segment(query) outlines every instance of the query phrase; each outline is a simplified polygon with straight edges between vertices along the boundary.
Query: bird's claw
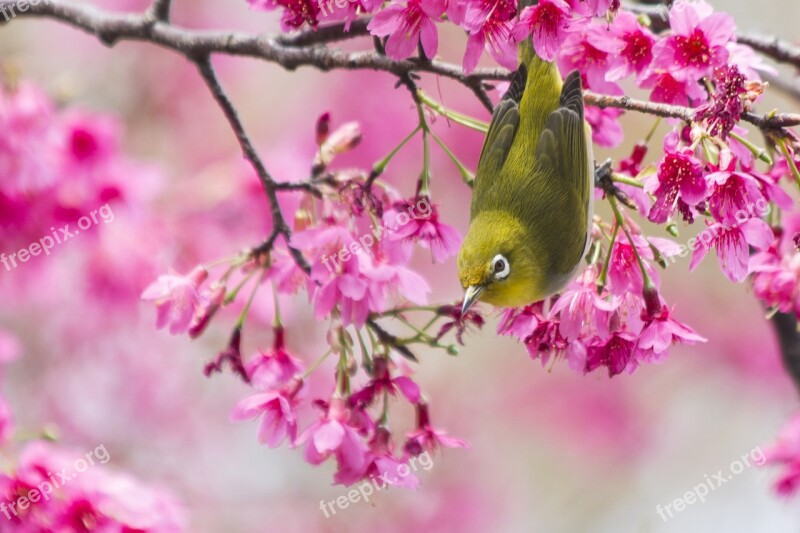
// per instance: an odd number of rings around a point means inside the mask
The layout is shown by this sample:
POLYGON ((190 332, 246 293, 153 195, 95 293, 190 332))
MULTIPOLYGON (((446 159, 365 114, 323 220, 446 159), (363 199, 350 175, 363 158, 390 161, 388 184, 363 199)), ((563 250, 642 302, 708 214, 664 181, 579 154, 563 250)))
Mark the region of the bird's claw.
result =
POLYGON ((618 188, 614 183, 612 179, 613 171, 613 160, 607 159, 600 165, 595 165, 595 187, 600 188, 606 196, 611 196, 627 207, 635 210, 636 207, 627 195, 618 188))

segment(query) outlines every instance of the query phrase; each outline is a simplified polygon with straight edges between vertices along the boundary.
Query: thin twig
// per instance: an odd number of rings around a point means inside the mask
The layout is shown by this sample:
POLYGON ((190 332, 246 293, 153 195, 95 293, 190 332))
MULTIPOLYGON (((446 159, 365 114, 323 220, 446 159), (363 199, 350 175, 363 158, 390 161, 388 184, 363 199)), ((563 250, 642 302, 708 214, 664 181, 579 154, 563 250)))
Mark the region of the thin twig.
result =
POLYGON ((314 45, 323 44, 356 38, 370 35, 367 27, 372 17, 366 17, 357 19, 348 23, 345 22, 321 26, 314 29, 309 29, 291 33, 278 35, 275 39, 277 43, 286 46, 302 47, 314 45))
POLYGON ((167 23, 170 21, 170 13, 172 0, 154 0, 148 11, 148 15, 153 18, 154 21, 161 21, 167 23))
MULTIPOLYGON (((427 72, 454 79, 475 91, 478 83, 489 80, 507 80, 511 72, 502 68, 480 68, 466 76, 460 66, 436 60, 424 61, 417 59, 395 61, 377 52, 347 52, 320 46, 307 47, 285 46, 280 43, 281 37, 229 32, 191 30, 158 21, 154 23, 145 15, 117 14, 101 11, 90 6, 65 4, 58 0, 52 0, 32 6, 18 17, 36 16, 57 19, 96 36, 105 43, 111 45, 120 40, 147 41, 175 51, 190 58, 201 57, 214 53, 254 57, 278 64, 289 70, 302 66, 312 66, 324 71, 335 69, 384 71, 400 76, 413 72, 427 72)), ((639 101, 626 97, 601 96, 587 91, 586 102, 601 107, 612 107, 640 112, 658 116, 690 120, 692 112, 689 108, 639 101)), ((761 128, 776 128, 800 125, 800 115, 784 113, 772 116, 749 114, 743 116, 744 120, 761 128)), ((15 4, 10 0, 0 0, 0 7, 15 4)))
POLYGON ((770 37, 753 34, 739 34, 736 39, 739 43, 748 45, 757 51, 779 62, 793 65, 800 69, 800 46, 782 40, 775 37, 770 37))
POLYGON ((289 250, 297 265, 307 273, 310 273, 310 267, 301 252, 290 246, 291 231, 283 216, 277 196, 277 185, 270 175, 247 134, 235 108, 220 84, 211 63, 209 56, 205 55, 193 59, 196 64, 201 75, 218 105, 222 110, 241 147, 244 157, 251 163, 261 182, 270 205, 274 231, 283 235, 289 250))

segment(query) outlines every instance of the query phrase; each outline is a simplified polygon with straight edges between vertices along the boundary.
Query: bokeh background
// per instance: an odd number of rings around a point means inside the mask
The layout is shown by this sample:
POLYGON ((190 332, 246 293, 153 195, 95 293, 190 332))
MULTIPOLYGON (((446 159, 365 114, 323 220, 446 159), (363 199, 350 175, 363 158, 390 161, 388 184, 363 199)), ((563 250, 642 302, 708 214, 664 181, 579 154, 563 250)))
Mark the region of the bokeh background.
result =
MULTIPOLYGON (((769 489, 776 472, 751 467, 665 523, 655 512, 742 456, 772 440, 784 421, 800 407, 796 391, 783 373, 773 333, 747 285, 729 284, 711 259, 690 275, 686 257, 663 273, 665 298, 676 306, 675 316, 709 339, 706 345, 673 349, 667 362, 613 378, 577 375, 558 363, 550 372, 530 359, 521 344, 495 335, 496 317, 480 332, 472 334, 458 357, 422 352, 416 378, 429 398, 435 423, 471 443, 471 450, 451 450, 435 457, 432 470, 418 472, 423 486, 416 492, 391 489, 325 519, 319 503, 347 494, 344 488, 331 485, 332 465, 312 469, 295 449, 268 449, 256 442, 256 425, 229 423, 229 410, 248 391, 230 375, 206 379, 201 368, 224 345, 235 315, 224 314, 204 337, 194 342, 154 329, 154 311, 137 297, 157 275, 171 268, 183 271, 261 241, 269 218, 256 180, 241 158, 231 132, 193 67, 181 57, 148 44, 124 42, 108 49, 90 36, 50 21, 21 19, 0 28, 0 65, 5 75, 37 83, 62 105, 115 117, 124 152, 136 165, 133 201, 115 211, 115 220, 13 271, 0 270, 0 327, 20 340, 24 353, 4 374, 6 396, 15 413, 18 440, 51 427, 65 444, 86 452, 103 443, 111 454, 110 465, 173 492, 186 506, 191 532, 385 531, 632 532, 754 531, 795 532, 800 528, 800 502, 778 500, 769 489)), ((318 72, 306 67, 290 74, 273 65, 247 59, 216 58, 220 77, 239 109, 271 172, 281 181, 305 179, 314 151, 314 122, 321 113, 331 111, 335 125, 356 119, 365 136, 359 148, 336 163, 338 167, 370 166, 415 127, 416 110, 390 74, 363 72, 318 72)), ((277 32, 278 13, 249 12, 244 0, 175 0, 174 23, 190 27, 277 32)), ((782 0, 714 0, 712 5, 735 16, 739 28, 796 40, 800 5, 782 0)), ((435 149, 433 195, 448 222, 466 231, 469 193, 443 153, 435 149)), ((309 363, 323 351, 325 324, 312 321, 304 296, 299 296, 285 318, 290 349, 309 363)), ((459 298, 454 260, 435 266, 420 252, 415 262, 432 282, 434 302, 459 298)), ((470 93, 450 82, 427 77, 421 85, 451 108, 489 119, 470 93)), ((390 167, 386 178, 406 196, 413 194, 422 148, 413 141, 390 167)), ((473 169, 482 136, 439 119, 434 128, 473 169)), ((627 136, 619 150, 597 154, 623 158, 652 125, 651 119, 629 114, 621 119, 627 136)), ((454 29, 442 35, 439 55, 459 63, 466 38, 454 29)), ((121 11, 146 9, 146 0, 97 0, 97 6, 121 11)), ((797 105, 772 89, 761 108, 797 111, 797 105)), ((247 335, 247 351, 269 346, 268 327, 247 335)), ((256 302, 256 316, 268 325, 271 302, 256 302)))

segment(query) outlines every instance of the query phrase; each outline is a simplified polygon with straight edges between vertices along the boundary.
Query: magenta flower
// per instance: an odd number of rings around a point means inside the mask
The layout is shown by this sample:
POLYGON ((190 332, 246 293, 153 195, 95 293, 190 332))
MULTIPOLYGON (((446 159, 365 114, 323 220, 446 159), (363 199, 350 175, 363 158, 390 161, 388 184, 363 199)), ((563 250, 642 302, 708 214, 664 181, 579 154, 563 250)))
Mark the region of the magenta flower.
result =
POLYGON ((271 11, 280 7, 284 9, 281 21, 283 31, 289 31, 299 28, 304 24, 314 27, 318 25, 320 10, 320 3, 316 0, 248 0, 248 3, 252 9, 271 11))
POLYGON ((708 174, 706 179, 711 188, 709 199, 709 209, 716 220, 722 223, 730 225, 741 222, 749 218, 762 216, 766 214, 768 204, 759 187, 759 180, 747 173, 736 171, 736 159, 732 159, 726 170, 722 170, 708 174), (760 208, 763 212, 758 212, 760 208))
POLYGON ((514 39, 519 42, 531 35, 534 49, 539 56, 546 61, 553 61, 557 56, 562 45, 567 37, 571 19, 571 13, 569 5, 563 0, 541 0, 537 5, 527 7, 521 12, 519 21, 514 29, 514 39))
POLYGON ((678 206, 679 199, 689 206, 695 205, 705 199, 707 192, 707 185, 702 173, 702 165, 694 156, 688 148, 672 150, 668 147, 664 147, 667 152, 658 165, 657 174, 648 179, 645 184, 645 190, 654 194, 656 199, 648 217, 652 222, 661 224, 666 222, 678 206))
POLYGON ((468 74, 474 70, 483 50, 487 49, 491 56, 501 65, 510 69, 517 69, 517 47, 512 35, 514 31, 514 21, 516 14, 516 2, 511 0, 476 0, 468 5, 462 26, 470 32, 462 65, 464 72, 468 74))
POLYGON ((174 335, 186 332, 202 302, 199 291, 200 286, 208 278, 208 273, 203 267, 199 266, 186 276, 181 276, 173 273, 159 276, 158 280, 145 289, 141 296, 142 300, 155 302, 157 312, 157 328, 161 329, 168 325, 170 333, 174 335))
POLYGON ((587 268, 584 274, 571 283, 567 289, 561 294, 550 310, 550 316, 558 315, 560 332, 569 342, 576 341, 583 335, 585 325, 591 327, 601 335, 607 335, 611 313, 617 306, 606 299, 607 293, 600 295, 597 288, 597 268, 587 268))
POLYGON ((380 487, 392 486, 415 490, 419 485, 419 479, 411 472, 409 467, 405 466, 404 470, 400 471, 401 466, 406 465, 407 461, 398 459, 394 456, 392 446, 390 442, 390 431, 384 427, 378 427, 373 438, 370 443, 369 451, 366 458, 366 468, 351 470, 339 468, 334 477, 335 483, 347 486, 351 485, 359 481, 368 479, 373 480, 380 487))
POLYGON ((262 418, 258 433, 259 442, 273 448, 279 447, 286 438, 292 446, 297 439, 297 419, 294 411, 298 405, 295 399, 296 394, 302 385, 302 381, 296 380, 295 384, 287 388, 286 390, 263 392, 252 395, 238 402, 231 413, 230 419, 235 422, 262 418))
POLYGON ((585 118, 591 127, 592 131, 592 141, 599 146, 610 148, 616 147, 622 142, 624 135, 623 129, 618 119, 623 114, 623 110, 611 108, 602 109, 594 106, 585 106, 585 118))
POLYGON ((607 340, 595 339, 586 348, 586 364, 584 372, 588 373, 602 366, 607 367, 610 378, 621 373, 628 368, 631 372, 636 366, 636 336, 627 332, 615 332, 607 340))
POLYGON ((226 286, 219 284, 213 284, 210 288, 201 293, 202 304, 197 308, 188 331, 190 338, 196 338, 203 333, 217 312, 223 305, 226 294, 226 286))
POLYGON ((437 333, 436 340, 438 341, 451 330, 455 330, 455 337, 457 342, 463 346, 464 345, 463 338, 464 333, 468 330, 471 324, 481 330, 485 322, 483 317, 474 307, 462 315, 461 304, 456 305, 446 305, 439 308, 438 313, 441 316, 449 316, 452 320, 448 322, 444 322, 437 333))
POLYGON ((404 241, 417 242, 422 246, 431 250, 434 261, 443 262, 449 257, 457 254, 462 238, 458 230, 449 225, 440 222, 437 207, 431 202, 429 197, 422 196, 409 200, 395 203, 384 215, 383 222, 389 230, 389 239, 393 241, 404 241), (425 209, 418 208, 423 205, 425 209))
POLYGON ((736 66, 719 67, 715 71, 714 80, 715 88, 711 97, 711 101, 698 108, 695 115, 696 121, 707 120, 709 126, 708 133, 713 136, 719 136, 722 140, 726 140, 730 132, 739 121, 745 109, 742 97, 747 91, 745 87, 745 79, 736 66))
POLYGON ((252 383, 268 391, 280 389, 288 383, 299 374, 303 373, 303 365, 301 361, 294 357, 285 348, 285 333, 283 327, 277 327, 274 332, 275 337, 272 350, 268 352, 262 352, 246 364, 246 371, 252 383))
POLYGON ((420 390, 418 385, 410 378, 406 376, 391 377, 389 367, 389 361, 384 357, 377 357, 373 359, 373 369, 372 373, 373 377, 362 389, 350 396, 350 405, 361 408, 371 405, 376 397, 382 397, 382 393, 387 393, 395 397, 399 391, 410 403, 415 404, 420 401, 420 390))
POLYGON ((544 320, 543 311, 541 303, 537 303, 521 308, 508 308, 503 311, 497 327, 497 332, 499 335, 512 336, 523 342, 538 325, 540 321, 544 320))
POLYGON ((569 72, 576 69, 580 71, 585 87, 604 94, 615 95, 623 94, 622 88, 614 82, 607 80, 606 75, 610 58, 610 54, 594 45, 608 31, 605 24, 592 21, 586 25, 582 31, 571 31, 564 42, 558 57, 558 65, 561 72, 569 72))
MULTIPOLYGON (((632 246, 627 240, 620 237, 614 244, 609 262, 608 279, 608 288, 612 295, 621 296, 627 291, 637 294, 641 294, 644 286, 644 279, 632 246)), ((649 242, 640 235, 632 235, 638 253, 644 264, 649 277, 657 283, 659 278, 657 272, 649 262, 655 258, 649 242)))
POLYGON ((321 419, 306 430, 297 440, 298 445, 305 445, 304 457, 306 461, 313 465, 319 465, 333 455, 337 461, 340 471, 347 472, 351 475, 355 472, 361 473, 358 479, 362 478, 367 467, 369 449, 359 434, 357 429, 352 423, 350 410, 346 406, 345 399, 334 397, 331 401, 326 413, 321 419))
POLYGON ((609 54, 608 70, 606 74, 606 81, 617 81, 627 77, 632 74, 641 75, 649 66, 652 60, 652 50, 655 40, 654 36, 646 27, 642 26, 634 15, 624 10, 616 15, 605 32, 592 32, 589 37, 595 47, 609 54))
POLYGON ((748 276, 749 246, 762 250, 767 250, 774 240, 773 232, 765 222, 757 218, 752 218, 733 226, 728 226, 718 223, 713 223, 699 235, 698 242, 693 251, 690 266, 690 271, 696 268, 708 252, 712 243, 715 248, 720 266, 724 274, 732 281, 737 283, 742 281, 748 276))
POLYGON ((604 17, 609 9, 615 11, 619 9, 620 5, 619 0, 570 0, 569 2, 571 7, 576 13, 593 17, 604 17))
POLYGON ((794 415, 781 430, 776 442, 764 451, 765 460, 764 464, 779 465, 783 469, 773 487, 780 496, 788 497, 796 494, 800 485, 800 416, 794 415))
POLYGON ((417 404, 417 426, 416 430, 407 434, 407 440, 404 446, 404 451, 413 457, 425 452, 434 453, 442 448, 469 448, 469 446, 465 441, 447 436, 445 431, 434 428, 430 421, 428 404, 424 402, 417 404))
POLYGON ((663 306, 656 316, 647 318, 645 326, 639 335, 637 347, 642 353, 641 358, 647 362, 659 362, 666 356, 668 348, 675 342, 694 344, 701 342, 708 342, 705 338, 699 335, 687 326, 671 318, 667 307, 663 306))
POLYGON ((368 28, 371 34, 380 37, 389 36, 386 45, 386 54, 393 59, 400 60, 410 57, 417 49, 418 42, 422 44, 422 48, 426 56, 431 59, 436 55, 438 48, 438 33, 434 20, 439 19, 444 10, 440 2, 434 2, 419 0, 409 0, 405 6, 395 3, 390 5, 376 14, 370 22, 368 28))
POLYGON ((673 34, 656 43, 653 52, 653 68, 669 72, 678 80, 695 81, 711 73, 713 68, 723 66, 727 63, 729 55, 726 45, 732 40, 735 30, 735 23, 729 15, 722 13, 713 13, 711 6, 701 1, 692 3, 681 1, 675 3, 670 12, 670 24, 673 34))
POLYGON ((694 80, 680 80, 674 77, 671 73, 663 71, 645 71, 645 75, 638 82, 639 86, 643 88, 651 89, 650 100, 655 102, 688 106, 697 101, 704 101, 707 97, 705 89, 694 80))

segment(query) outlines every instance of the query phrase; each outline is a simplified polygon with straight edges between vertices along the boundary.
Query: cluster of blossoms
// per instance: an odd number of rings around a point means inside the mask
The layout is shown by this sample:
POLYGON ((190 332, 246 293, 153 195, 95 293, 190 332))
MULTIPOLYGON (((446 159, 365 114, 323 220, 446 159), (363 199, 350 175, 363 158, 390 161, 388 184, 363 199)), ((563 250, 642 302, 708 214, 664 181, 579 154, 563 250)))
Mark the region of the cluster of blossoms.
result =
MULTIPOLYGON (((485 49, 498 64, 510 69, 517 68, 517 43, 531 36, 536 53, 545 60, 556 61, 563 74, 577 68, 582 74, 584 87, 602 94, 623 95, 620 80, 633 76, 637 86, 650 92, 651 101, 690 106, 708 101, 709 93, 703 79, 713 79, 717 70, 735 66, 742 74, 717 85, 713 95, 715 102, 725 99, 735 106, 746 80, 759 80, 758 70, 771 71, 752 49, 735 41, 734 19, 725 13, 717 13, 705 2, 676 1, 669 13, 670 31, 658 35, 650 30, 648 19, 620 9, 619 0, 543 0, 518 12, 516 0, 471 0, 460 2, 441 0, 404 0, 385 3, 358 1, 344 3, 308 0, 287 2, 248 0, 253 8, 269 10, 284 8, 284 29, 289 30, 307 24, 315 28, 322 21, 344 20, 351 21, 360 15, 374 14, 368 28, 372 35, 386 38, 385 53, 394 60, 407 59, 421 49, 427 58, 433 58, 438 50, 438 25, 447 22, 458 25, 469 35, 462 64, 466 74, 474 70, 485 49)), ((624 134, 617 120, 623 111, 588 107, 586 117, 593 130, 595 144, 603 146, 617 146, 624 134)), ((709 116, 727 123, 711 130, 714 135, 719 131, 725 139, 725 129, 735 123, 741 113, 727 114, 728 109, 710 108, 709 116)))
MULTIPOLYGON (((439 343, 446 334, 453 333, 460 344, 467 325, 483 325, 483 318, 474 311, 462 318, 457 305, 428 306, 429 283, 408 265, 417 246, 427 251, 436 263, 455 255, 462 239, 457 231, 441 221, 425 180, 420 181, 417 194, 405 199, 376 177, 380 171, 328 171, 328 167, 336 156, 354 148, 362 138, 358 125, 351 122, 331 132, 328 113, 317 122, 318 153, 312 164, 314 193, 305 194, 295 214, 293 233, 289 243, 274 243, 270 250, 253 249, 215 267, 221 271, 212 277, 213 269, 199 266, 187 275, 165 274, 145 290, 141 297, 157 305, 157 327, 168 327, 171 334, 201 335, 220 308, 235 301, 236 294, 248 287, 253 293, 264 285, 271 286, 275 299, 272 348, 247 358, 242 356, 243 331, 250 304, 246 306, 225 350, 206 365, 207 376, 228 367, 257 392, 242 400, 230 415, 234 421, 260 419, 259 440, 273 448, 284 444, 303 448, 305 459, 315 466, 333 457, 338 465, 334 482, 349 485, 367 478, 400 479, 396 485, 414 489, 419 481, 412 475, 398 477, 396 469, 412 457, 444 447, 462 447, 467 445, 431 425, 428 404, 403 357, 414 362, 413 345, 431 346, 455 355, 457 347, 439 343), (305 288, 316 320, 329 321, 326 352, 312 365, 290 354, 279 309, 281 297, 292 297, 305 288), (417 424, 400 438, 393 435, 388 427, 389 407, 393 397, 408 403, 416 413, 417 424), (400 320, 410 328, 410 337, 400 337, 388 332, 379 322, 388 318, 400 320), (335 366, 321 387, 309 386, 312 374, 329 371, 328 358, 335 366), (412 313, 428 313, 432 318, 420 328, 409 321, 412 313), (287 246, 302 254, 309 267, 305 270, 287 246)), ((391 157, 375 168, 382 169, 391 157)))

